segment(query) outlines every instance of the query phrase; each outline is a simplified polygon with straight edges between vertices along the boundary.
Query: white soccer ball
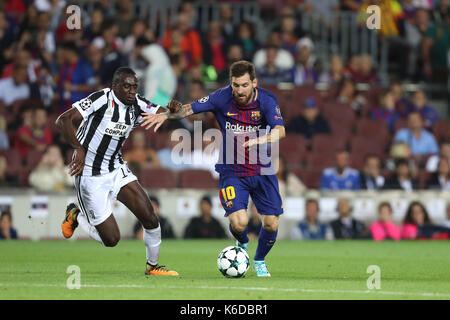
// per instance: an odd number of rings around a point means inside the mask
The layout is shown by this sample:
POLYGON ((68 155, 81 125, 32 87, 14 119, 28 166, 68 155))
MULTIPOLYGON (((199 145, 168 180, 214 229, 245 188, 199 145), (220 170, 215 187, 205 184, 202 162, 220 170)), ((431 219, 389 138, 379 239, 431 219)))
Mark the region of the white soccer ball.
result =
POLYGON ((219 271, 225 276, 235 278, 243 277, 249 269, 250 261, 247 252, 243 249, 237 246, 228 246, 221 251, 218 257, 217 262, 219 271))

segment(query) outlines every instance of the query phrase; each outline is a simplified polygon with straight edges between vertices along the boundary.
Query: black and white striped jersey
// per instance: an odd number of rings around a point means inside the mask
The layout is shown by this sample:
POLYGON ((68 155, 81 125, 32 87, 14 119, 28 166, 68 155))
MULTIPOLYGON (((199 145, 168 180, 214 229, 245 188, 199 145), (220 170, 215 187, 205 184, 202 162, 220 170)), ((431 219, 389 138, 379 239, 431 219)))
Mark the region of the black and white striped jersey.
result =
POLYGON ((114 94, 113 90, 108 88, 95 92, 85 98, 76 102, 71 106, 78 110, 84 118, 78 129, 76 134, 77 138, 86 150, 86 157, 82 176, 94 176, 106 174, 114 170, 124 163, 122 158, 121 149, 132 130, 142 122, 141 114, 144 112, 149 113, 156 113, 160 106, 152 103, 139 95, 136 95, 136 101, 134 105, 127 106, 120 101, 114 94))

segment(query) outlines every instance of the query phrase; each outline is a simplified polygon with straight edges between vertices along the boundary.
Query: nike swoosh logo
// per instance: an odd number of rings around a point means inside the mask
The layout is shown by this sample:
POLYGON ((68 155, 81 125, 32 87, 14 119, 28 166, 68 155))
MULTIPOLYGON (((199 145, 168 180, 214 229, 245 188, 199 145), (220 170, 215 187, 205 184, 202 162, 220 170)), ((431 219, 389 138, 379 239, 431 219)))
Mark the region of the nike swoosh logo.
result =
POLYGON ((229 112, 228 111, 227 116, 231 116, 238 115, 237 113, 233 114, 232 114, 229 112))

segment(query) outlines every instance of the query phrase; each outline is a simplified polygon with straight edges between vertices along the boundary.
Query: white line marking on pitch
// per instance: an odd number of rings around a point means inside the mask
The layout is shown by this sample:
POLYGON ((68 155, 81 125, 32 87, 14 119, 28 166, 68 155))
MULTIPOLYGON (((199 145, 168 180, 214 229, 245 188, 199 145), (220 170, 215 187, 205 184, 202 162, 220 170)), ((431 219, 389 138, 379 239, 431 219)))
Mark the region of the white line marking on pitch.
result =
MULTIPOLYGON (((281 288, 259 287, 248 287, 226 286, 175 286, 171 285, 167 286, 138 285, 128 284, 108 285, 98 284, 82 284, 81 287, 88 288, 142 288, 155 289, 159 288, 174 289, 214 289, 237 290, 260 291, 298 292, 307 293, 338 293, 361 294, 401 295, 412 296, 437 297, 445 297, 450 298, 450 293, 411 292, 386 291, 376 290, 353 290, 323 289, 313 289, 291 288, 281 288)), ((0 286, 16 286, 20 285, 24 286, 43 287, 67 287, 63 284, 29 284, 21 283, 23 284, 16 283, 6 284, 0 283, 0 286)))

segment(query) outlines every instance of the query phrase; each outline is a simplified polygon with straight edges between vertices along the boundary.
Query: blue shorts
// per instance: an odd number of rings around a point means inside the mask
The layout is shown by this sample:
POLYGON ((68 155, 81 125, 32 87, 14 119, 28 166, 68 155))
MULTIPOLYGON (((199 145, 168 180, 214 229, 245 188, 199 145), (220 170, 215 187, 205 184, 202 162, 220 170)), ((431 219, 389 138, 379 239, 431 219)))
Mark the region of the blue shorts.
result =
POLYGON ((219 195, 222 205, 226 212, 225 217, 234 212, 242 209, 247 210, 249 197, 250 195, 259 214, 266 215, 279 215, 283 213, 283 209, 282 200, 279 191, 278 181, 276 175, 260 175, 245 177, 225 176, 221 175, 219 182, 219 195))

